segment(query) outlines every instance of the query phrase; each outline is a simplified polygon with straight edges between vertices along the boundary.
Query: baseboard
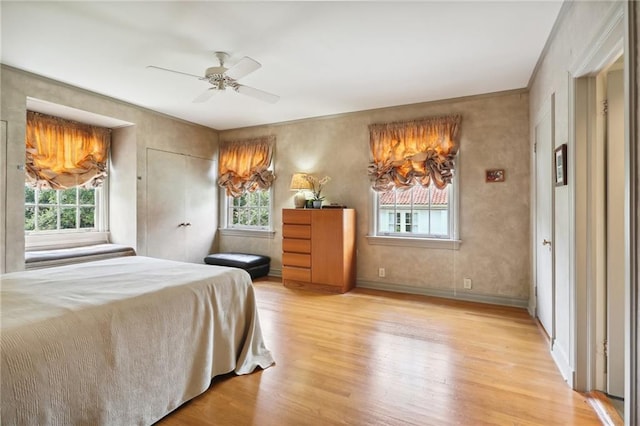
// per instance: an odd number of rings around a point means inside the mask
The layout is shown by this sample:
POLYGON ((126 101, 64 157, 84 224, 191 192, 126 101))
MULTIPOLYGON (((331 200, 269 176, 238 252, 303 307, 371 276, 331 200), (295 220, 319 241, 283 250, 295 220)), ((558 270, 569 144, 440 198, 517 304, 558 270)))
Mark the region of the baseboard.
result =
POLYGON ((522 299, 505 297, 458 292, 451 290, 432 289, 428 288, 416 287, 392 283, 384 283, 368 281, 362 281, 358 280, 355 287, 387 291, 392 292, 414 294, 459 300, 522 308, 528 308, 529 299, 522 299))
POLYGON ((269 271, 268 276, 273 277, 280 278, 282 277, 282 273, 281 269, 275 269, 271 268, 269 271))
MULTIPOLYGON (((496 296, 465 293, 460 292, 456 293, 450 290, 429 289, 390 283, 386 283, 358 280, 356 283, 356 287, 372 289, 400 293, 415 294, 436 297, 490 304, 522 308, 528 309, 529 300, 525 299, 520 299, 496 296)), ((268 274, 270 277, 281 278, 282 274, 281 269, 271 269, 268 274)))
POLYGON ((558 345, 557 340, 552 341, 550 353, 557 367, 564 379, 571 388, 575 388, 575 371, 571 366, 568 359, 566 353, 560 345, 558 345))

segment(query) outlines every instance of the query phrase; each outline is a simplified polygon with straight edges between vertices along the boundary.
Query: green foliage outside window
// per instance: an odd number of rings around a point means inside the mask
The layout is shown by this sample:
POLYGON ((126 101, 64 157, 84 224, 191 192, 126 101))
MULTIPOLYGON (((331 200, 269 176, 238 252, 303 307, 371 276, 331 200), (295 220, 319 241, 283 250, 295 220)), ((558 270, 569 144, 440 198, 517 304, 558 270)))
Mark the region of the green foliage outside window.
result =
POLYGON ((96 209, 95 202, 95 189, 73 188, 63 190, 41 189, 35 189, 25 185, 25 231, 46 231, 80 229, 94 229, 96 209))
POLYGON ((246 193, 239 197, 230 199, 230 210, 229 223, 231 227, 258 228, 269 228, 270 222, 270 191, 256 191, 252 193, 246 193))

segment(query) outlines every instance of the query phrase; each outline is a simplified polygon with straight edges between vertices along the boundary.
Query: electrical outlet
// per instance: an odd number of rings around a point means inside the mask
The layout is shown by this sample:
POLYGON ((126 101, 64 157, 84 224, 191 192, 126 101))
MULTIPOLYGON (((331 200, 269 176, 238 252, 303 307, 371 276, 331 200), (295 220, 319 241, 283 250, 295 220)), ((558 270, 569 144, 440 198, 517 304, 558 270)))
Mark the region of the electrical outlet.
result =
POLYGON ((378 272, 378 276, 381 277, 385 277, 386 273, 385 268, 379 268, 378 272))
POLYGON ((472 280, 469 278, 464 278, 463 281, 463 285, 464 289, 472 289, 472 280))

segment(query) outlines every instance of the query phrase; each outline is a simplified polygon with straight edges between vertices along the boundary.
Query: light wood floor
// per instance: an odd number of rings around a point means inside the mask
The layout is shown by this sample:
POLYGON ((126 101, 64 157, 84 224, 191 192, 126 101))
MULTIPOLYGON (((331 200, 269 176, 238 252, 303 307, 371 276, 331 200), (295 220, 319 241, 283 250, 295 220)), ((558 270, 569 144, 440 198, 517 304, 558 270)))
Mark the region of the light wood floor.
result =
POLYGON ((472 425, 600 425, 598 418, 583 396, 571 390, 562 379, 551 358, 545 339, 525 310, 358 289, 343 295, 328 295, 285 288, 278 282, 258 281, 255 285, 264 337, 276 360, 276 366, 244 376, 227 376, 215 379, 208 391, 163 419, 159 425, 472 425))

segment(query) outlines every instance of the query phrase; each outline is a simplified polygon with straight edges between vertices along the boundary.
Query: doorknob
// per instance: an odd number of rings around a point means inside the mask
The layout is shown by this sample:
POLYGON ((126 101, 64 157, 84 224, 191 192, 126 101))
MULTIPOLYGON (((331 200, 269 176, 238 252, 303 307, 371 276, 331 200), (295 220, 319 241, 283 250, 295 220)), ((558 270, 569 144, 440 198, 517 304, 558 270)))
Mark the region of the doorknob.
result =
POLYGON ((551 246, 551 241, 549 240, 544 239, 542 243, 542 245, 547 245, 551 246))

